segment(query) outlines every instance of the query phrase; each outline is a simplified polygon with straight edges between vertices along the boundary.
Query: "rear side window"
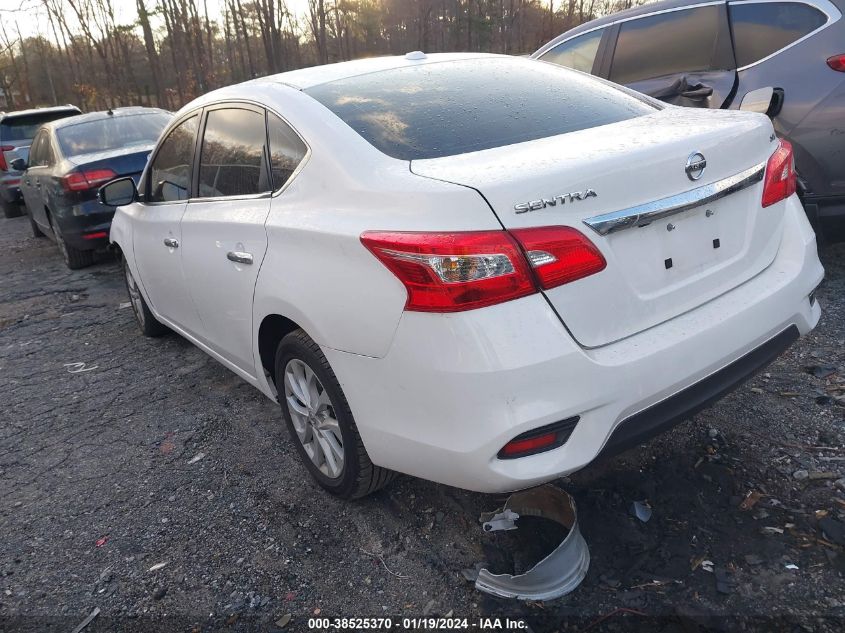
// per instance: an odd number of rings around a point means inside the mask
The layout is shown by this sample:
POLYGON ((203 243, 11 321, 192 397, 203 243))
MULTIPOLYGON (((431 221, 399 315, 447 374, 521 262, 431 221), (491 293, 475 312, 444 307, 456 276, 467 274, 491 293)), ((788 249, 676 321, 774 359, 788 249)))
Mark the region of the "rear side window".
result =
POLYGON ((268 113, 271 170, 273 189, 278 190, 287 182, 307 152, 307 148, 300 138, 284 121, 274 114, 268 113))
POLYGON ((29 141, 33 139, 38 129, 42 124, 78 114, 76 111, 64 111, 62 112, 54 112, 21 116, 14 116, 5 118, 0 124, 0 143, 9 143, 13 141, 29 141))
POLYGON ((603 28, 589 33, 575 37, 556 46, 543 55, 540 59, 587 73, 591 72, 604 31, 603 28))
POLYGON ((808 5, 794 2, 769 2, 762 4, 730 4, 730 15, 737 65, 740 68, 756 62, 778 51, 824 25, 827 18, 821 11, 808 5))
POLYGON ((314 86, 305 92, 327 107, 370 143, 385 154, 403 160, 428 159, 488 149, 567 133, 625 120, 653 112, 655 107, 611 86, 555 65, 529 59, 501 58, 479 58, 466 60, 422 64, 362 75, 314 86))
POLYGON ((708 6, 691 9, 679 10, 627 21, 621 24, 609 78, 614 82, 627 84, 646 79, 689 72, 717 70, 712 63, 719 30, 719 6, 708 6))
POLYGON ((267 139, 264 114, 256 111, 238 108, 214 109, 208 113, 200 157, 199 197, 238 196, 253 195, 271 191, 266 166, 266 151, 267 139))
POLYGON ((172 202, 188 199, 191 181, 192 165, 198 125, 199 115, 194 115, 181 123, 168 134, 156 155, 150 169, 148 202, 172 202))

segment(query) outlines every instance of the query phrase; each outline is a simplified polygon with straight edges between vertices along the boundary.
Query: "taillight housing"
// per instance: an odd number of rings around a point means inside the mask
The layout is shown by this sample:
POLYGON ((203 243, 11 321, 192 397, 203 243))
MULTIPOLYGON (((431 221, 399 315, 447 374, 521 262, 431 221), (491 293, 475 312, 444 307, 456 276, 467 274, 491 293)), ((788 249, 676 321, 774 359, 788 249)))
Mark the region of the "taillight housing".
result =
POLYGON ((361 241, 406 287, 408 294, 406 310, 428 312, 455 312, 483 307, 529 295, 536 291, 527 264, 513 238, 504 231, 481 231, 452 233, 366 232, 360 236, 361 241))
POLYGON ((778 147, 768 160, 765 173, 762 200, 762 204, 764 208, 786 199, 796 192, 797 182, 794 163, 794 157, 792 145, 788 141, 781 139, 778 147))
POLYGON ((845 54, 841 54, 839 55, 835 55, 827 59, 827 65, 832 69, 839 72, 845 72, 845 54))
POLYGON ((560 226, 515 229, 510 231, 522 247, 540 287, 547 290, 591 275, 601 271, 606 267, 606 260, 597 247, 575 228, 560 226))
POLYGON ((532 294, 541 289, 549 289, 598 272, 606 267, 606 261, 596 247, 581 233, 571 227, 556 226, 524 229, 468 232, 364 232, 360 240, 404 285, 408 293, 405 309, 409 311, 436 312, 456 312, 489 306, 532 294))
POLYGON ((0 168, 4 171, 8 171, 8 165, 6 161, 5 154, 6 151, 11 151, 15 149, 15 147, 10 145, 0 145, 0 168))
POLYGON ((105 167, 100 169, 96 169, 73 171, 65 175, 61 180, 63 188, 67 191, 74 192, 85 191, 103 184, 115 178, 118 175, 112 170, 105 167))

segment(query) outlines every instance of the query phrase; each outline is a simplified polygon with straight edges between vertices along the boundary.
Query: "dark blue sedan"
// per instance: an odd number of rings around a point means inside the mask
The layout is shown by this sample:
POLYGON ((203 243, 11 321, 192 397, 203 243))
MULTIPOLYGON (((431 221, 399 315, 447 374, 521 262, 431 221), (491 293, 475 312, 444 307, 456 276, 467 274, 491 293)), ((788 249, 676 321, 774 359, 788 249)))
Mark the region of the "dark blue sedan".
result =
POLYGON ((157 109, 133 107, 79 115, 48 123, 41 127, 33 140, 26 169, 21 179, 21 190, 35 237, 53 236, 68 267, 76 270, 94 263, 94 250, 106 246, 114 207, 105 206, 98 201, 96 193, 101 185, 117 177, 128 176, 138 179, 161 132, 171 118, 171 113, 157 109))

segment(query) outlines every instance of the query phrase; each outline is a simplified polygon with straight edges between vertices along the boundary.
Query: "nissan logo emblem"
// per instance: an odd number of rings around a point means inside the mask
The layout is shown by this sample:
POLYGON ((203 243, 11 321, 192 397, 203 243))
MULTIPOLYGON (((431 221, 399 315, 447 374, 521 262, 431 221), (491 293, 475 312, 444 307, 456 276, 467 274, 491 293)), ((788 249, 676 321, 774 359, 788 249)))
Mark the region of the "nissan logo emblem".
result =
POLYGON ((686 164, 685 171, 689 179, 693 181, 699 180, 702 176, 707 166, 707 162, 704 156, 699 152, 693 152, 688 158, 686 164))

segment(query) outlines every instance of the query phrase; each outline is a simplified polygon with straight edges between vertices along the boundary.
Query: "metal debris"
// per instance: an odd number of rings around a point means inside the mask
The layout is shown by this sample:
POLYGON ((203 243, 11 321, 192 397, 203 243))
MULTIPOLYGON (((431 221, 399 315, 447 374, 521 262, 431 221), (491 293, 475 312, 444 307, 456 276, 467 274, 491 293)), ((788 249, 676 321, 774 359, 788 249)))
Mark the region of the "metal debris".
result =
POLYGON ((568 534, 557 548, 528 571, 520 575, 504 574, 493 574, 486 569, 480 569, 474 586, 479 590, 500 597, 539 601, 555 599, 571 592, 578 587, 586 575, 590 563, 589 549, 579 530, 575 502, 567 492, 549 484, 510 495, 501 511, 480 517, 486 531, 514 529, 518 526, 506 527, 521 516, 534 516, 556 521, 568 529, 568 534), (499 526, 490 528, 486 525, 499 526))
POLYGON ((647 501, 633 501, 631 510, 633 515, 642 522, 645 523, 649 521, 652 516, 652 510, 647 501))
POLYGON ((482 515, 481 520, 483 523, 482 528, 487 532, 503 530, 513 530, 517 529, 515 521, 519 519, 519 515, 509 509, 505 509, 502 513, 492 513, 492 516, 488 515, 482 515), (489 520, 484 521, 486 516, 490 516, 489 520))
POLYGON ((100 613, 100 607, 95 607, 87 617, 78 625, 73 629, 71 633, 79 633, 89 625, 100 613))

